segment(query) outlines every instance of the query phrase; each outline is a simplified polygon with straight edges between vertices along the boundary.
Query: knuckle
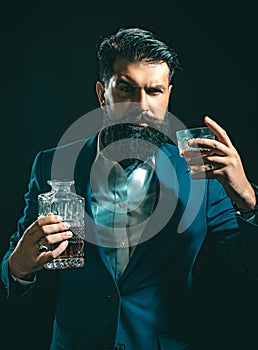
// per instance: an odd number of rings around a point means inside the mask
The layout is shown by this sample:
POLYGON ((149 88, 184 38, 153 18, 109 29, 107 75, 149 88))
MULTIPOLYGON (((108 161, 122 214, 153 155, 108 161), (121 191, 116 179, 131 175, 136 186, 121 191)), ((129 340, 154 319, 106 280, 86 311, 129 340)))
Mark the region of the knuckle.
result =
POLYGON ((223 136, 225 138, 227 136, 227 132, 223 129, 221 131, 222 138, 223 136))
POLYGON ((43 234, 44 232, 44 235, 48 234, 48 230, 47 226, 44 225, 40 227, 40 228, 42 232, 43 234))
POLYGON ((56 257, 55 254, 54 255, 52 251, 50 251, 46 254, 48 254, 46 258, 45 259, 46 262, 50 262, 51 261, 56 257))
POLYGON ((36 221, 36 223, 39 227, 43 226, 44 222, 44 217, 39 217, 36 221))
MULTIPOLYGON (((44 240, 46 243, 46 245, 50 245, 51 244, 50 235, 46 235, 44 238, 44 240)), ((43 245, 42 238, 41 240, 41 241, 43 245)))
POLYGON ((68 228, 64 223, 60 223, 56 226, 58 226, 58 230, 62 232, 63 231, 67 230, 68 228))
POLYGON ((45 216, 42 215, 38 217, 37 221, 38 225, 42 226, 43 225, 54 223, 60 222, 60 217, 58 215, 50 214, 45 216))

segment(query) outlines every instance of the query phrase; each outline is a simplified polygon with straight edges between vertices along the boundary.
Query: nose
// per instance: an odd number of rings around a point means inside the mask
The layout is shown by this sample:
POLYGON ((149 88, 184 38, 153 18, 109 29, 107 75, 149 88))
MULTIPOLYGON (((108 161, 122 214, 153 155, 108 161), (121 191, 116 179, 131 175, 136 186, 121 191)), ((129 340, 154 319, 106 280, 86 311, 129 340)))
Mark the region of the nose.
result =
POLYGON ((148 96, 145 90, 144 89, 140 89, 136 91, 135 94, 134 102, 136 102, 139 110, 141 112, 145 112, 149 110, 148 101, 148 96))

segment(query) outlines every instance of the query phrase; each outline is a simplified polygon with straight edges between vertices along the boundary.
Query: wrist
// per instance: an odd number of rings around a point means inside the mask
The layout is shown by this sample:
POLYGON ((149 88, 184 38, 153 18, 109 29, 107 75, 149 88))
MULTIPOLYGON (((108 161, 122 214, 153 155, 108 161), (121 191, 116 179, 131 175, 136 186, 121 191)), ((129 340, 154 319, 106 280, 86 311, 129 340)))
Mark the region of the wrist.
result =
POLYGON ((254 184, 251 184, 254 191, 255 197, 254 206, 251 207, 247 209, 243 209, 239 207, 235 201, 233 201, 233 206, 235 207, 237 215, 239 215, 245 218, 249 218, 257 214, 258 212, 258 186, 254 184))
POLYGON ((258 205, 255 206, 255 207, 248 209, 250 210, 236 209, 236 214, 243 217, 244 218, 250 218, 258 213, 258 205))
POLYGON ((19 278, 10 272, 10 274, 12 278, 15 282, 17 282, 22 285, 26 285, 30 284, 35 283, 36 279, 36 274, 31 274, 30 279, 26 278, 27 279, 21 278, 19 278))
POLYGON ((25 281, 31 281, 34 279, 35 275, 33 272, 23 272, 13 263, 12 256, 10 256, 8 264, 9 266, 9 271, 12 277, 14 277, 14 279, 19 279, 25 281))

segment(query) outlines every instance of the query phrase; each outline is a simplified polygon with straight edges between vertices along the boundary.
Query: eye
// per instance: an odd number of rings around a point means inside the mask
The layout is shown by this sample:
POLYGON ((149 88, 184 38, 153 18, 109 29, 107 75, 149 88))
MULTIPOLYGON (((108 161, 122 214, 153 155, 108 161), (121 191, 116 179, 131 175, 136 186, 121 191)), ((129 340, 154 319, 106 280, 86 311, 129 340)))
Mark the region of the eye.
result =
POLYGON ((128 85, 121 85, 119 88, 120 91, 124 93, 131 93, 135 90, 134 89, 132 86, 128 85))
POLYGON ((146 93, 152 95, 156 95, 162 93, 162 90, 160 88, 154 87, 148 87, 150 88, 146 88, 146 93))

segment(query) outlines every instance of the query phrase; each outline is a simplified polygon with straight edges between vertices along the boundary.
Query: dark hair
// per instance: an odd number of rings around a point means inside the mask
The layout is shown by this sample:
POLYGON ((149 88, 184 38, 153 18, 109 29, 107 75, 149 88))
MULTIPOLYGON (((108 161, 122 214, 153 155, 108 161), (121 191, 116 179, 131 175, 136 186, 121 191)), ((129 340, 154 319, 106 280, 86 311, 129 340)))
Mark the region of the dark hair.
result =
POLYGON ((116 34, 103 38, 101 42, 98 44, 97 55, 99 62, 99 70, 100 80, 105 83, 108 82, 113 74, 114 63, 118 57, 126 58, 133 62, 137 61, 156 62, 154 63, 162 62, 166 62, 170 70, 169 81, 171 82, 172 78, 176 72, 181 69, 177 53, 164 42, 157 38, 154 33, 144 29, 138 28, 123 28, 118 30, 116 34))

